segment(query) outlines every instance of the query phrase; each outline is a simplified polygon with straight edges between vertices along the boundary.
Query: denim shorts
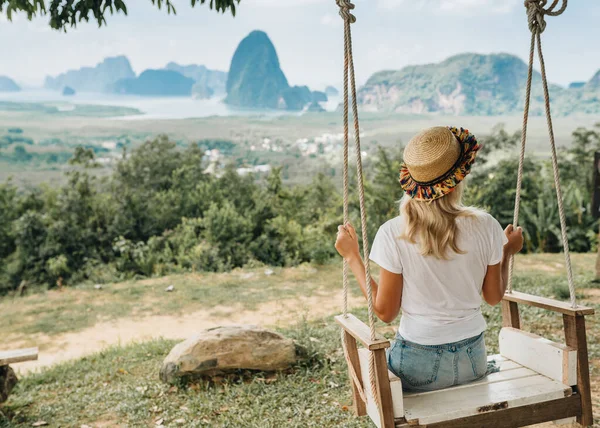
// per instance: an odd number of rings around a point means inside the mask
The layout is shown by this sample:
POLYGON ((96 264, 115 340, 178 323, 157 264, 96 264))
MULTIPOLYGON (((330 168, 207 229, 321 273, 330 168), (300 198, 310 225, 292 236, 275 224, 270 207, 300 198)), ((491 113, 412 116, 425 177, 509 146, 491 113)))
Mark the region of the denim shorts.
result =
POLYGON ((421 345, 406 340, 398 334, 394 343, 388 351, 388 368, 401 379, 404 391, 430 391, 467 383, 483 378, 490 373, 498 370, 493 362, 488 366, 484 337, 483 332, 480 335, 457 342, 440 345, 421 345))

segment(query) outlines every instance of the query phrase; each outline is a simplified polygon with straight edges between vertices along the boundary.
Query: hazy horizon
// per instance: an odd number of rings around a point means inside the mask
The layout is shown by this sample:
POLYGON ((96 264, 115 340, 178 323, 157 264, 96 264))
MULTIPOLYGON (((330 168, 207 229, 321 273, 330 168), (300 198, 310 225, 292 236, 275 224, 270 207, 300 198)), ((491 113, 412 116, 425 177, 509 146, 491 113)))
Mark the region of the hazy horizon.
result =
MULTIPOLYGON (((129 0, 129 16, 120 15, 108 16, 108 26, 100 28, 93 22, 80 24, 77 29, 69 29, 66 34, 49 29, 47 17, 38 17, 29 23, 23 14, 16 15, 12 23, 0 17, 0 40, 11 40, 0 46, 0 75, 7 75, 25 87, 41 87, 45 77, 86 66, 94 66, 106 57, 124 55, 128 57, 136 74, 150 68, 161 68, 171 61, 183 64, 200 64, 212 69, 227 71, 236 45, 251 31, 257 29, 267 32, 276 47, 282 68, 291 84, 305 84, 317 90, 331 84, 339 87, 342 61, 342 23, 334 0, 286 0, 285 5, 279 0, 242 0, 236 18, 210 11, 206 5, 193 9, 187 4, 177 4, 177 15, 167 15, 166 11, 154 8, 148 0, 129 0)), ((412 3, 402 0, 357 0, 355 13, 359 21, 353 26, 358 83, 363 83, 375 72, 387 69, 399 69, 407 65, 437 62, 456 54, 466 52, 486 54, 503 52, 515 55, 525 60, 528 54, 529 33, 521 0, 508 0, 498 7, 492 0, 420 0, 412 3)), ((550 81, 565 86, 574 81, 588 81, 600 67, 600 28, 596 24, 600 16, 600 5, 591 0, 570 4, 563 16, 547 18, 548 26, 543 36, 545 57, 550 81)))

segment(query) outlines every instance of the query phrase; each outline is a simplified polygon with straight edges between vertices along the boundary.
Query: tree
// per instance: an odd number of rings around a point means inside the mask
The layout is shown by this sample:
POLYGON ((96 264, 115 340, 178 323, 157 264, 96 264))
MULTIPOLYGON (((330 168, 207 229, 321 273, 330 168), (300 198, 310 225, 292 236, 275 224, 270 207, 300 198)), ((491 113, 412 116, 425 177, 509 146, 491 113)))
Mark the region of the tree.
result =
MULTIPOLYGON (((123 0, 97 0, 93 1, 83 0, 39 0, 0 0, 0 13, 5 14, 10 22, 14 12, 24 12, 29 20, 38 15, 45 16, 50 14, 50 28, 66 31, 69 26, 73 28, 81 21, 89 22, 91 13, 93 19, 101 26, 107 24, 106 17, 107 11, 111 14, 121 12, 127 15, 127 6, 123 0)), ((242 0, 209 0, 209 7, 223 13, 229 10, 235 17, 236 5, 242 0)), ((166 7, 168 13, 176 14, 176 10, 171 0, 151 0, 153 5, 159 8, 166 7)), ((204 4, 208 0, 191 0, 192 7, 199 3, 204 4)))

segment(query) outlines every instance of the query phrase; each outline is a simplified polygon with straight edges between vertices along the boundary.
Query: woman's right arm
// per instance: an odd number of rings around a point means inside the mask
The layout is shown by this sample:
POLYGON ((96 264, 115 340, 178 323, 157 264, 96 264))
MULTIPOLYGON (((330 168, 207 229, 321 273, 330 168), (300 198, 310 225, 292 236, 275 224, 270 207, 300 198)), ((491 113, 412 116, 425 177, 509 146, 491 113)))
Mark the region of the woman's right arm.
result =
POLYGON ((515 230, 511 224, 505 230, 505 234, 508 240, 503 249, 503 254, 501 262, 495 265, 489 266, 484 280, 482 291, 483 297, 486 302, 493 306, 499 303, 504 296, 508 281, 508 271, 511 256, 513 256, 521 250, 523 246, 523 236, 521 226, 515 230))

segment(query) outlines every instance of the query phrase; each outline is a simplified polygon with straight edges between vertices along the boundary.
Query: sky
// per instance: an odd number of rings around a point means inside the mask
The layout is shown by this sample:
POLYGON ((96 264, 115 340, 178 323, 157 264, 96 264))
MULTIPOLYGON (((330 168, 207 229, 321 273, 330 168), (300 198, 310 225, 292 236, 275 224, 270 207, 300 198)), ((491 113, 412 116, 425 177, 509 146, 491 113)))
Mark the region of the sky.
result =
MULTIPOLYGON (((212 69, 228 70, 232 55, 241 39, 254 29, 266 31, 276 47, 282 68, 291 84, 306 84, 316 91, 330 84, 339 86, 342 73, 343 26, 335 0, 241 0, 235 19, 228 13, 222 15, 208 9, 207 4, 191 8, 189 0, 172 0, 177 8, 177 15, 167 15, 166 11, 153 7, 150 0, 125 0, 130 14, 107 16, 108 25, 100 28, 93 22, 81 24, 65 33, 50 29, 47 17, 38 17, 29 22, 24 15, 14 15, 12 23, 0 16, 0 75, 6 75, 26 86, 41 86, 46 75, 55 75, 70 69, 95 65, 107 56, 126 55, 137 74, 148 68, 160 68, 170 61, 186 64, 203 64, 212 69)), ((464 52, 489 53, 505 52, 528 58, 529 32, 522 0, 355 0, 357 23, 352 26, 357 80, 362 84, 375 72, 386 69, 399 69, 407 65, 437 62, 455 54, 464 52)), ((571 1, 564 15, 547 18, 547 28, 543 35, 544 51, 549 79, 564 86, 573 81, 588 81, 600 66, 600 0, 577 0, 571 1)))

